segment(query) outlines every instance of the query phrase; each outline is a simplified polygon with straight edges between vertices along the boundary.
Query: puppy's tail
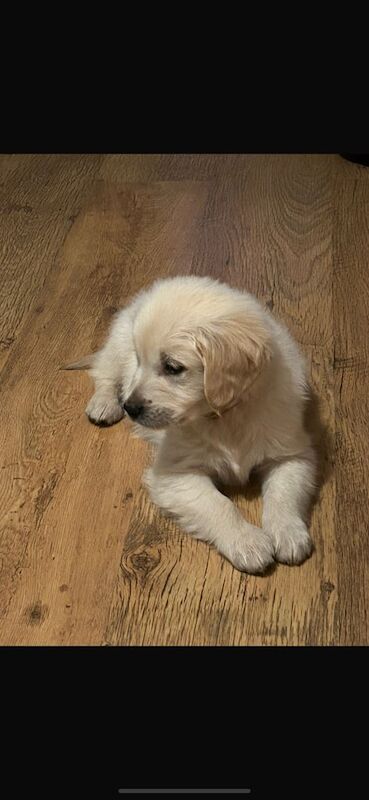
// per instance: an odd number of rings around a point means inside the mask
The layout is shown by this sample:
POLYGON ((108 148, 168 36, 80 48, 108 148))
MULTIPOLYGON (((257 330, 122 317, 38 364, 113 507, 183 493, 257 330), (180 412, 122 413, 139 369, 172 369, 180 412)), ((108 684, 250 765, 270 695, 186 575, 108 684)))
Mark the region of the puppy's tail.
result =
POLYGON ((95 354, 90 354, 80 358, 79 360, 59 367, 60 370, 87 370, 92 368, 94 364, 94 360, 95 354))

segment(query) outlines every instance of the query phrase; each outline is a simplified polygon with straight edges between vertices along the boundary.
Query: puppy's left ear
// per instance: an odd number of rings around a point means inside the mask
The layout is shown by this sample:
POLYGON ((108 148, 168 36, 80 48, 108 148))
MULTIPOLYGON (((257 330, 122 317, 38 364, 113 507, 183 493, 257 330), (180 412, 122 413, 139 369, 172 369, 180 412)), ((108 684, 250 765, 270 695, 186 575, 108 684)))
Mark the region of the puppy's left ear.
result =
POLYGON ((271 356, 270 335, 259 319, 241 316, 224 319, 198 330, 195 339, 195 345, 204 366, 204 392, 210 407, 219 415, 236 404, 258 376, 271 356))

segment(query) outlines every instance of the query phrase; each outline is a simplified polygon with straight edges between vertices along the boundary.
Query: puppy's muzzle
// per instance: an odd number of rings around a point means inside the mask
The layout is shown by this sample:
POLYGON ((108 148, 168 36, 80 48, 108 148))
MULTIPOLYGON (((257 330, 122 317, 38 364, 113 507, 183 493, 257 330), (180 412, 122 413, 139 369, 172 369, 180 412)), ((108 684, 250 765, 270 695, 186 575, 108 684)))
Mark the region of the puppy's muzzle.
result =
POLYGON ((141 425, 152 428, 162 428, 169 424, 172 420, 172 412, 167 409, 152 407, 152 400, 145 400, 137 396, 131 395, 123 404, 123 408, 131 419, 141 425))
POLYGON ((133 403, 128 401, 129 402, 124 403, 124 409, 132 420, 139 420, 139 418, 143 416, 146 407, 142 404, 133 403))

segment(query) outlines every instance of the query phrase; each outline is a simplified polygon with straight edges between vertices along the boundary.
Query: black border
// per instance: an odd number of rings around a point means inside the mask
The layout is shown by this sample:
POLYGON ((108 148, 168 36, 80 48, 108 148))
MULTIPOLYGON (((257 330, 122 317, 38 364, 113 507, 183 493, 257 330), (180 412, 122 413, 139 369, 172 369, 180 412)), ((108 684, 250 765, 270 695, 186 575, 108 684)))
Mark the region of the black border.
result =
POLYGON ((0 153, 124 153, 141 154, 184 153, 366 153, 369 149, 369 117, 366 106, 366 85, 361 85, 359 73, 351 81, 348 73, 343 79, 339 72, 329 81, 313 72, 310 76, 299 71, 298 79, 276 65, 264 76, 253 69, 251 78, 247 73, 247 64, 241 71, 218 70, 210 75, 184 75, 173 70, 170 81, 154 68, 146 72, 144 81, 125 77, 124 64, 118 72, 93 65, 88 75, 77 68, 69 71, 66 63, 66 73, 61 75, 51 66, 46 78, 40 82, 4 81, 2 101, 2 123, 0 127, 0 153))
POLYGON ((203 10, 199 8, 179 9, 177 15, 160 8, 103 9, 78 16, 78 10, 54 18, 32 8, 29 14, 25 8, 8 23, 4 9, 4 32, 0 60, 2 80, 0 152, 37 153, 236 153, 366 153, 369 139, 369 118, 367 111, 366 27, 359 12, 346 9, 344 13, 324 15, 322 7, 301 13, 250 5, 245 9, 203 10))
POLYGON ((366 744, 368 648, 219 647, 3 647, 0 651, 3 703, 2 780, 12 780, 14 797, 29 796, 32 790, 40 797, 118 798, 118 787, 251 787, 251 797, 300 796, 303 789, 314 795, 329 791, 328 796, 358 796, 357 790, 366 776, 366 744))

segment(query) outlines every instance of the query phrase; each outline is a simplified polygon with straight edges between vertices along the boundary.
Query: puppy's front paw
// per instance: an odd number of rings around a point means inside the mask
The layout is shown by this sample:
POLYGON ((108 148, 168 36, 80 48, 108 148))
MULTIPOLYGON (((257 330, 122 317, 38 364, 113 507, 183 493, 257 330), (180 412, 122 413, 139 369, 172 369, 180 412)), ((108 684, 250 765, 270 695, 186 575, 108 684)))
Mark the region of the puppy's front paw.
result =
POLYGON ((275 553, 275 559, 279 562, 289 564, 300 564, 310 556, 313 549, 313 544, 305 524, 299 517, 286 521, 285 525, 274 535, 275 553))
POLYGON ((274 548, 272 539, 262 530, 248 523, 246 530, 236 537, 230 551, 227 555, 232 564, 239 570, 252 574, 256 574, 263 573, 274 561, 274 548))
POLYGON ((98 392, 93 395, 88 404, 85 411, 89 419, 93 424, 103 426, 110 426, 122 419, 124 415, 124 411, 119 403, 117 398, 100 394, 98 392))

